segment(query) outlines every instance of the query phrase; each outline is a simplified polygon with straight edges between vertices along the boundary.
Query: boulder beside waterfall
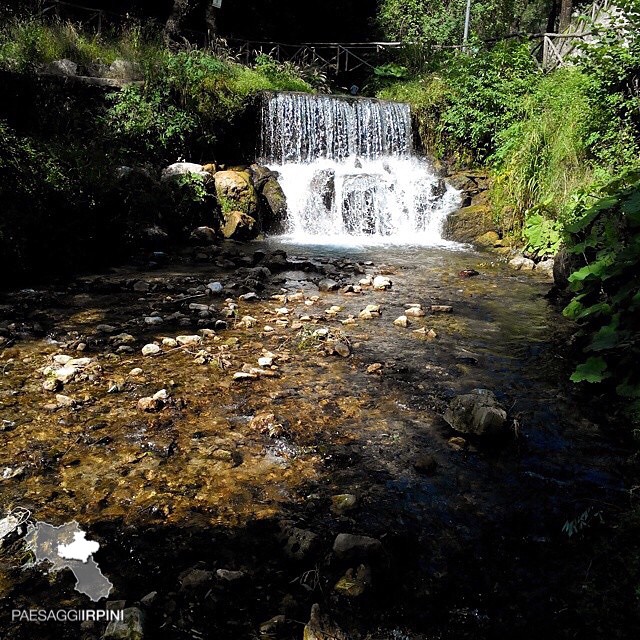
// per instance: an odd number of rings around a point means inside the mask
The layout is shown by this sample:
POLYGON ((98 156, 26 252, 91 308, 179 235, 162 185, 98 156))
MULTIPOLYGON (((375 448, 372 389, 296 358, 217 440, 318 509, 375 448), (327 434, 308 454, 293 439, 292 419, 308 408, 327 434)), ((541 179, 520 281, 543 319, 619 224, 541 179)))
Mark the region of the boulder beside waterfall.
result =
POLYGON ((250 240, 262 233, 281 233, 284 229, 287 212, 286 198, 278 179, 278 174, 261 165, 230 167, 211 162, 204 164, 180 161, 166 167, 160 172, 159 179, 153 178, 147 169, 118 167, 115 172, 116 183, 121 192, 125 190, 133 177, 150 175, 143 189, 134 188, 130 194, 121 193, 121 198, 129 200, 133 197, 140 199, 141 192, 153 197, 148 201, 156 203, 144 212, 139 212, 133 217, 144 219, 145 223, 169 233, 169 237, 187 239, 196 244, 207 244, 226 238, 242 241, 250 240))

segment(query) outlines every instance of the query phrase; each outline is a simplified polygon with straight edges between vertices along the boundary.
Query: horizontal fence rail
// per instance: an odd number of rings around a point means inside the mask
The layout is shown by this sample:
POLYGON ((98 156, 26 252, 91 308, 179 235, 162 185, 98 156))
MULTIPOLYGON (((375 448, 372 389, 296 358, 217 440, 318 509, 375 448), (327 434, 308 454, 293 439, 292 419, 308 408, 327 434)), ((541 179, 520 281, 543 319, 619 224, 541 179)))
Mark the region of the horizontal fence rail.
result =
MULTIPOLYGON (((399 50, 406 46, 421 47, 424 51, 446 49, 472 51, 471 45, 456 44, 446 45, 426 45, 419 43, 387 42, 314 42, 290 43, 244 40, 233 38, 221 38, 209 33, 186 31, 187 41, 205 47, 224 55, 231 54, 238 60, 252 65, 260 54, 267 55, 281 63, 289 62, 301 66, 311 66, 338 74, 355 71, 364 68, 372 70, 382 61, 388 52, 399 50)), ((587 30, 592 25, 606 22, 615 11, 610 0, 595 0, 590 9, 572 22, 570 33, 518 33, 510 34, 501 39, 519 38, 534 41, 531 52, 539 67, 546 71, 565 65, 579 52, 579 43, 588 41, 594 34, 587 30)), ((116 13, 106 10, 87 7, 62 0, 43 0, 39 14, 44 18, 52 17, 75 21, 100 33, 106 25, 112 26, 125 23, 131 16, 116 13)))

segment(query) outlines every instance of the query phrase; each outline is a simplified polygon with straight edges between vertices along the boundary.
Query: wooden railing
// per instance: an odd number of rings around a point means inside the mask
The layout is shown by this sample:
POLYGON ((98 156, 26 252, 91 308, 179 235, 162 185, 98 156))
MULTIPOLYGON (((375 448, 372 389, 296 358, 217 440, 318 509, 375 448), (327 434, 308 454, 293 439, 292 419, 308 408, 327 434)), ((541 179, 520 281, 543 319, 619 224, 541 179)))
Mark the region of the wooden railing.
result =
MULTIPOLYGON (((292 44, 277 42, 216 38, 202 32, 191 31, 186 34, 191 41, 226 55, 230 53, 238 60, 251 65, 260 54, 265 54, 280 62, 290 62, 302 66, 311 66, 338 74, 365 68, 372 70, 385 58, 385 53, 403 48, 406 43, 393 42, 337 43, 328 42, 292 44)), ((569 32, 560 33, 512 34, 507 37, 533 40, 532 55, 542 70, 548 71, 568 63, 572 56, 576 54, 578 44, 593 35, 589 30, 591 26, 609 15, 612 10, 612 0, 594 0, 590 10, 572 22, 569 32)), ((86 7, 62 0, 43 0, 41 15, 76 20, 86 26, 94 27, 99 34, 107 20, 110 24, 121 23, 130 17, 99 9, 86 7)), ((463 49, 464 45, 455 44, 430 47, 437 49, 463 49)))

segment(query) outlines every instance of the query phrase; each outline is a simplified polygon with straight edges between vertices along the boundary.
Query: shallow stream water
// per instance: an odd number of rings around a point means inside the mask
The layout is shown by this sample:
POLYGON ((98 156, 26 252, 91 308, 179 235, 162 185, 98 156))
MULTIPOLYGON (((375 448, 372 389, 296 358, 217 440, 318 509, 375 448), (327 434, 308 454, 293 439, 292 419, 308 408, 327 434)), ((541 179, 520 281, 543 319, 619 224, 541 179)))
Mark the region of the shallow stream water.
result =
MULTIPOLYGON (((626 453, 596 425, 570 383, 563 347, 571 328, 545 297, 551 283, 535 275, 512 271, 491 256, 460 247, 320 247, 275 240, 202 255, 188 254, 154 270, 129 266, 55 287, 5 293, 0 312, 0 418, 2 422, 0 505, 5 513, 22 505, 37 519, 58 525, 76 519, 102 547, 95 559, 116 587, 110 598, 133 606, 152 590, 159 594, 147 609, 147 637, 260 638, 260 623, 281 613, 290 621, 275 637, 300 638, 311 604, 318 601, 355 637, 381 638, 530 637, 555 630, 563 638, 583 630, 575 599, 588 563, 572 545, 562 526, 589 508, 601 511, 624 500, 625 488, 620 468, 626 453), (476 388, 492 389, 509 412, 511 435, 496 444, 461 438, 441 418, 451 398, 476 388), (330 552, 337 533, 363 534, 383 541, 385 565, 374 569, 372 591, 359 599, 341 597, 332 588, 345 569, 330 552), (64 386, 50 392, 43 388, 59 355, 89 359, 64 386), (194 567, 243 571, 244 580, 229 584, 214 574, 204 587, 184 588, 184 574, 194 567), (392 324, 408 304, 452 306, 452 313, 428 313, 403 329, 392 324), (298 557, 287 548, 287 526, 315 533, 313 548, 298 557), (394 283, 388 291, 343 292, 368 274, 384 274, 394 283), (158 411, 140 411, 138 401, 165 388, 168 399, 158 411), (162 337, 201 334, 202 343, 181 348, 162 344, 162 337), (273 263, 269 275, 257 275, 250 264, 267 264, 276 250, 285 250, 290 261, 273 263), (267 354, 274 366, 240 381, 233 374, 252 368, 267 354), (355 508, 337 511, 331 498, 344 494, 356 496, 355 508), (358 319, 359 312, 371 303, 381 307, 381 317, 358 319), (341 289, 323 293, 316 285, 325 278, 337 280, 341 289), (207 295, 204 287, 213 280, 224 285, 222 296, 207 295), (156 340, 161 353, 143 357, 141 347, 156 340), (346 358, 327 348, 333 341, 348 345, 346 358), (257 289, 257 300, 242 301, 240 294, 257 289), (222 318, 229 326, 203 333, 222 318), (473 278, 459 275, 470 268, 480 273, 473 278), (207 312, 188 305, 213 305, 207 312), (240 326, 247 315, 256 322, 240 326)), ((47 577, 40 567, 20 570, 26 559, 17 539, 3 549, 0 583, 2 626, 14 638, 78 637, 78 628, 12 625, 5 618, 15 606, 92 605, 73 592, 73 579, 63 572, 47 577)), ((103 628, 85 624, 82 637, 99 638, 103 628)))

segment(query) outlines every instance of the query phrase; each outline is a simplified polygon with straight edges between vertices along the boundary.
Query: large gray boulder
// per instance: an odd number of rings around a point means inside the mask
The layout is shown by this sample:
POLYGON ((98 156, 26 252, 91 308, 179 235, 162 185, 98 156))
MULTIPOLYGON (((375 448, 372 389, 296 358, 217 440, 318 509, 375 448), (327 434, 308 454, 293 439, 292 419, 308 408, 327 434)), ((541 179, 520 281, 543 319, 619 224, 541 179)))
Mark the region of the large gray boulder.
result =
POLYGON ((458 396, 451 401, 443 416, 446 422, 454 429, 462 433, 480 436, 495 437, 509 433, 509 427, 507 421, 507 412, 490 390, 482 389, 475 389, 469 393, 458 396))

